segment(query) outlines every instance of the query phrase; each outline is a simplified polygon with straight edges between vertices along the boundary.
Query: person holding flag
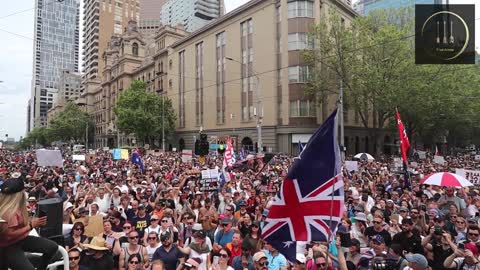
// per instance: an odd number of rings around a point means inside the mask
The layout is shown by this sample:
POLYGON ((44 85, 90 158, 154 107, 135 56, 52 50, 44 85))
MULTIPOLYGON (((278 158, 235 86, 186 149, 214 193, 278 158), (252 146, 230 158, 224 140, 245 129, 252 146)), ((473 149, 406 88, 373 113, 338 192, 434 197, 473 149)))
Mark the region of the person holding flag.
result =
POLYGON ((321 241, 326 242, 333 239, 337 227, 345 211, 344 202, 343 180, 341 172, 341 161, 339 145, 337 139, 337 110, 335 110, 312 136, 304 149, 289 171, 281 186, 280 192, 272 203, 266 220, 266 224, 262 229, 262 237, 270 245, 281 253, 290 261, 296 261, 296 241, 321 241))
POLYGON ((408 150, 410 147, 410 143, 406 132, 405 127, 401 119, 397 108, 396 110, 396 114, 398 130, 399 134, 400 144, 400 148, 403 162, 403 166, 405 173, 405 185, 406 189, 411 187, 410 183, 410 179, 407 166, 408 164, 407 154, 408 150))
POLYGON ((142 160, 139 152, 137 148, 136 150, 134 150, 132 154, 131 161, 132 163, 137 165, 140 169, 143 175, 144 171, 144 167, 143 162, 142 160))

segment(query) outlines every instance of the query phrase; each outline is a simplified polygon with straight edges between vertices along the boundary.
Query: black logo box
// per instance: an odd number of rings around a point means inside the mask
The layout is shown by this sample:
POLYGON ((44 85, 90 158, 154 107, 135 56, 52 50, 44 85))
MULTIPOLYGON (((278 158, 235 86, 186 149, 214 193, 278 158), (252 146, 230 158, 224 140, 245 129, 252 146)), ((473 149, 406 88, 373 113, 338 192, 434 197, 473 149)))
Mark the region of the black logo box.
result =
POLYGON ((415 64, 475 64, 475 5, 459 5, 453 4, 451 5, 415 5, 415 64))

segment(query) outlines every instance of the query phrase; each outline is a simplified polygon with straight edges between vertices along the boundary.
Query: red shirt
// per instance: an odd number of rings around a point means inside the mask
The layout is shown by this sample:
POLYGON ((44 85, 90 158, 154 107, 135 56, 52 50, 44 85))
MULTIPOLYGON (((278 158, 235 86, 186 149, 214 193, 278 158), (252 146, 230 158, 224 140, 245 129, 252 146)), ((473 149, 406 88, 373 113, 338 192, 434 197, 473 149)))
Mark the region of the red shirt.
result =
POLYGON ((231 254, 228 264, 231 265, 234 257, 239 256, 243 253, 242 252, 241 245, 240 245, 236 248, 233 247, 232 243, 228 243, 226 246, 226 248, 230 250, 231 254))

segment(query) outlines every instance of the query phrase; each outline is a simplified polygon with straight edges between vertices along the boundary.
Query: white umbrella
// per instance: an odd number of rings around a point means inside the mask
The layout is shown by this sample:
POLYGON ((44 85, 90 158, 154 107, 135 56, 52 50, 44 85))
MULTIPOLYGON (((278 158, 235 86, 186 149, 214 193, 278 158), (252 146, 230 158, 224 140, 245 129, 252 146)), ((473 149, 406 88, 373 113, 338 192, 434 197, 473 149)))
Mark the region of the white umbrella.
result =
POLYGON ((473 186, 473 184, 469 181, 463 177, 457 174, 445 172, 442 172, 438 173, 434 173, 427 176, 422 179, 421 182, 423 184, 434 185, 438 186, 451 187, 462 187, 473 186))
POLYGON ((373 156, 369 155, 371 154, 365 153, 359 153, 355 155, 354 158, 362 160, 374 160, 373 156))

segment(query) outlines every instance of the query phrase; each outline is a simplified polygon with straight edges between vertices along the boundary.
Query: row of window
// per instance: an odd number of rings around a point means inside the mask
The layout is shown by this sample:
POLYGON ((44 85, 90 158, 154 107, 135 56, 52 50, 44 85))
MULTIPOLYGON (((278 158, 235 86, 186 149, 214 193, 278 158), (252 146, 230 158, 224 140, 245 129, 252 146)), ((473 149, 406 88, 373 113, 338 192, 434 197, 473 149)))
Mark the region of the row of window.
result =
POLYGON ((302 0, 304 1, 299 1, 289 2, 288 5, 288 18, 306 17, 313 18, 313 11, 314 5, 313 1, 308 1, 302 0))
POLYGON ((306 100, 297 100, 293 101, 290 101, 290 117, 315 117, 316 115, 316 105, 314 101, 306 100))
POLYGON ((288 49, 289 51, 296 50, 300 50, 313 49, 314 47, 314 42, 313 38, 309 37, 307 33, 293 33, 288 35, 288 49))
POLYGON ((289 83, 305 83, 308 81, 310 73, 309 68, 308 66, 293 66, 288 68, 288 73, 289 83))

